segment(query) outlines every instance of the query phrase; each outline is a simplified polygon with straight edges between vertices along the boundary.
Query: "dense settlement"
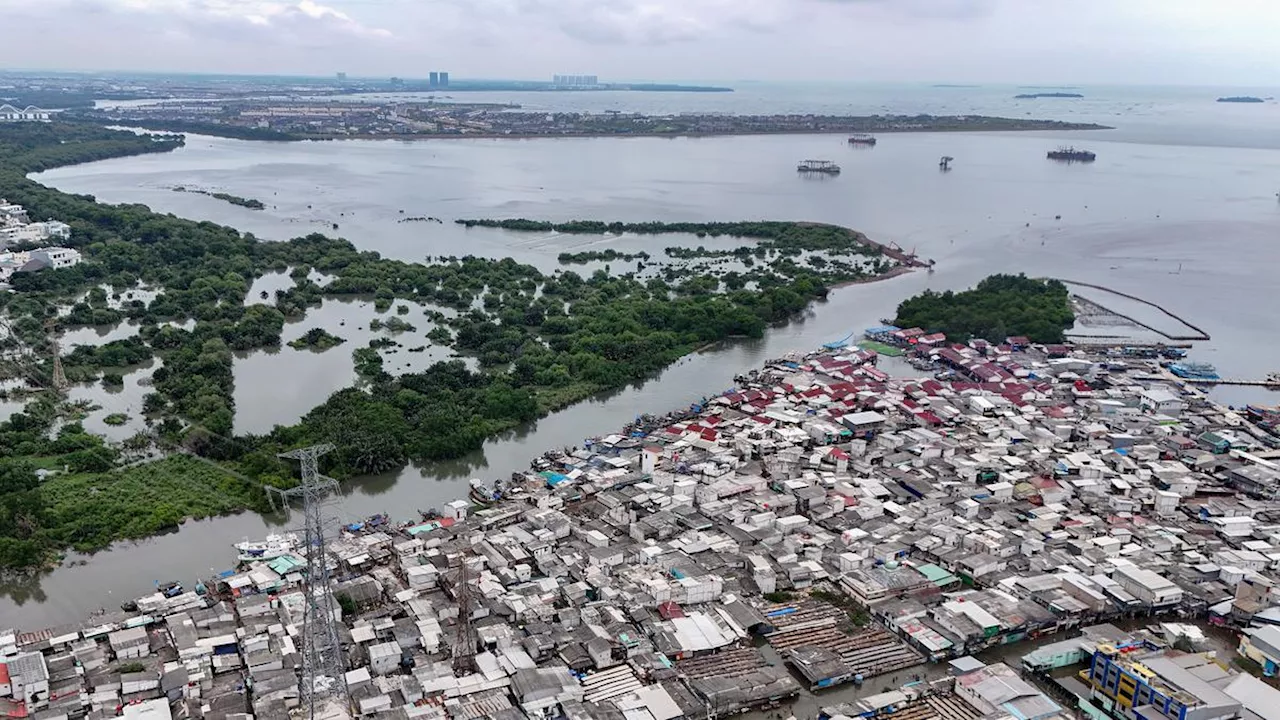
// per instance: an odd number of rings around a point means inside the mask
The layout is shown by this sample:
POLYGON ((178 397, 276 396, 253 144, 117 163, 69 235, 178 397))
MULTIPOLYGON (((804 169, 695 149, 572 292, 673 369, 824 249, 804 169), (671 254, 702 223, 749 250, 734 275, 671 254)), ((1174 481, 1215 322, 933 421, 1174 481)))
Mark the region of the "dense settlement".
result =
MULTIPOLYGON (((906 715, 912 720, 1054 720, 1082 713, 1136 720, 1274 719, 1280 691, 1201 649, 1200 627, 1174 622, 1121 631, 1124 618, 1173 615, 1241 629, 1237 665, 1271 676, 1280 664, 1280 606, 1273 588, 1279 563, 1277 439, 1253 415, 1215 405, 1142 352, 1099 351, 1011 338, 1000 345, 884 326, 867 337, 909 352, 934 377, 893 378, 877 367, 877 352, 848 345, 778 359, 735 379, 735 388, 706 402, 543 457, 504 483, 473 483, 472 497, 399 525, 381 516, 344 526, 328 548, 344 662, 349 704, 332 712, 371 718, 616 718, 630 720, 717 717, 931 663, 947 662, 946 676, 921 668, 907 685, 824 709, 822 717, 906 715), (972 657, 987 648, 1065 632, 1078 635, 1024 654, 1020 671, 972 657)), ((312 588, 300 571, 311 548, 288 534, 239 545, 240 565, 185 591, 177 584, 67 627, 0 630, 0 711, 11 718, 282 718, 298 707, 302 609, 312 588)))

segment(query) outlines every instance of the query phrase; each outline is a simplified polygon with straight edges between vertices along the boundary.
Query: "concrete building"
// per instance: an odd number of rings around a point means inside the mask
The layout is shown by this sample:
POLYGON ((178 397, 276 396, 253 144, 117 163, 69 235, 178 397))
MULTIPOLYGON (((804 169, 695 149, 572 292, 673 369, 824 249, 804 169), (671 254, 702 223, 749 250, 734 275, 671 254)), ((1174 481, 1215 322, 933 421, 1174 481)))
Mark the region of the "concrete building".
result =
POLYGON ((1150 570, 1133 566, 1123 565, 1116 569, 1113 578, 1127 591, 1146 605, 1153 607, 1164 607, 1179 603, 1183 597, 1183 590, 1168 579, 1150 570))
POLYGON ((1173 655, 1157 654, 1131 660, 1124 657, 1112 646, 1102 646, 1093 654, 1088 675, 1094 697, 1114 703, 1114 713, 1135 720, 1229 720, 1238 717, 1242 704, 1203 678, 1221 676, 1221 667, 1199 654, 1173 655))

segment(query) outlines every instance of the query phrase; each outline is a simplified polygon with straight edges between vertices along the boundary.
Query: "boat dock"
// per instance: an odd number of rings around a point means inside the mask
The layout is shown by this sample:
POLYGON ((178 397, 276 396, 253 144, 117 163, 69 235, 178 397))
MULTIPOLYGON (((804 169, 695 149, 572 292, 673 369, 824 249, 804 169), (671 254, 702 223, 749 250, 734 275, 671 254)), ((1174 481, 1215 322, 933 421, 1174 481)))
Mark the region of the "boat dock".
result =
POLYGON ((1160 375, 1135 376, 1135 380, 1148 381, 1169 382, 1182 383, 1195 386, 1210 386, 1217 385, 1238 386, 1261 387, 1280 390, 1280 373, 1272 373, 1263 379, 1212 378, 1181 377, 1164 369, 1160 375))
POLYGON ((1217 379, 1195 378, 1178 378, 1182 382, 1197 385, 1221 385, 1262 387, 1280 389, 1280 378, 1258 380, 1236 379, 1217 379))

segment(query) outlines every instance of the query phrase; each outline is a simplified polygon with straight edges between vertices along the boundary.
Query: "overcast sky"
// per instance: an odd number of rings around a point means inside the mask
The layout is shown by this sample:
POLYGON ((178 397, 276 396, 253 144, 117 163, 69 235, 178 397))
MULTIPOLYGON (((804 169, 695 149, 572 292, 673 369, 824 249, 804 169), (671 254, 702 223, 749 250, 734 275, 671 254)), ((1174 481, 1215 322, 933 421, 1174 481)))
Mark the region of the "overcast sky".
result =
POLYGON ((353 75, 422 77, 430 70, 449 70, 455 78, 548 79, 554 73, 595 74, 606 80, 787 80, 1147 84, 1280 85, 1280 0, 0 0, 0 68, 99 69, 328 75, 341 70, 353 75))

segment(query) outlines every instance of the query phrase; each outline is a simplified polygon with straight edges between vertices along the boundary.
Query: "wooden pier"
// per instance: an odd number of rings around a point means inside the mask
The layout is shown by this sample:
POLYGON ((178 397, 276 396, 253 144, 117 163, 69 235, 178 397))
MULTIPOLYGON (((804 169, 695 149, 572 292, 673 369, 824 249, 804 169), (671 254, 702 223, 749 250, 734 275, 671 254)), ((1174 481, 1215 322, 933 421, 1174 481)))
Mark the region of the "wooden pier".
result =
POLYGON ((1169 382, 1182 383, 1195 386, 1207 386, 1220 385, 1261 387, 1280 390, 1280 378, 1271 378, 1259 380, 1225 378, 1227 379, 1181 378, 1171 372, 1159 375, 1146 375, 1134 376, 1135 380, 1147 382, 1169 382))
POLYGON ((1219 385, 1242 386, 1264 387, 1272 389, 1280 389, 1280 379, 1249 380, 1243 379, 1215 379, 1193 378, 1177 378, 1179 381, 1194 385, 1219 385))

